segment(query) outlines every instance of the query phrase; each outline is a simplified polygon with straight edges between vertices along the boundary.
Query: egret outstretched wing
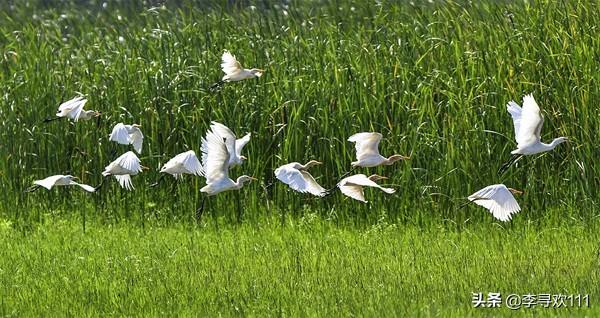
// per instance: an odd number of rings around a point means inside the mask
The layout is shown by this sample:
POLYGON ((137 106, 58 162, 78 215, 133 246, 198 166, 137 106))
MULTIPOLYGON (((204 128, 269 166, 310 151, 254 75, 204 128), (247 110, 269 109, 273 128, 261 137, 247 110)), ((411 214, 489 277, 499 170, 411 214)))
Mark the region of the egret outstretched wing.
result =
POLYGON ((95 192, 96 189, 93 187, 89 185, 85 184, 78 183, 73 181, 71 181, 70 185, 76 185, 82 188, 86 191, 91 192, 95 192))
POLYGON ((540 142, 540 134, 543 123, 543 118, 540 112, 540 108, 531 94, 524 96, 519 126, 519 131, 516 137, 517 144, 521 146, 533 143, 540 142))
POLYGON ((130 132, 129 137, 129 141, 133 146, 136 151, 137 152, 141 154, 143 142, 143 135, 140 129, 136 127, 133 127, 130 132))
POLYGON ((116 163, 120 166, 127 170, 134 172, 141 172, 142 170, 140 159, 131 151, 128 151, 115 160, 116 163))
POLYGON ((63 175, 54 175, 56 176, 51 176, 41 180, 35 180, 33 183, 36 185, 38 185, 43 187, 49 190, 54 186, 57 181, 64 177, 63 175))
POLYGON ((241 157, 242 156, 241 154, 242 150, 244 147, 249 141, 251 137, 251 133, 248 133, 243 137, 239 139, 236 140, 235 147, 235 152, 237 157, 241 157))
POLYGON ((235 155, 236 141, 236 137, 234 133, 226 126, 220 123, 213 121, 212 121, 210 127, 212 131, 224 139, 225 139, 225 142, 227 149, 231 155, 235 155))
POLYGON ((130 143, 129 138, 129 134, 128 130, 124 124, 123 123, 119 123, 114 126, 111 134, 109 139, 110 141, 114 141, 120 144, 124 144, 126 145, 130 143))
POLYGON ((209 131, 202 142, 202 160, 206 178, 208 183, 225 178, 229 178, 228 173, 228 164, 230 156, 225 143, 222 137, 211 131, 209 131))
POLYGON ((484 188, 476 192, 467 198, 468 200, 487 209, 492 213, 494 217, 501 221, 508 221, 511 219, 511 215, 520 211, 520 207, 512 194, 506 186, 502 184, 496 184, 484 188))
POLYGON ((326 190, 317 183, 310 173, 293 168, 293 163, 291 164, 284 165, 275 170, 275 174, 276 178, 289 186, 294 190, 303 193, 310 193, 316 196, 323 196, 326 194, 326 190))
POLYGON ((361 161, 360 160, 365 157, 374 156, 378 156, 379 154, 378 146, 382 138, 382 134, 373 132, 363 132, 352 135, 348 139, 348 141, 356 143, 355 144, 357 160, 361 161))
POLYGON ((221 66, 224 73, 228 75, 232 75, 237 73, 244 69, 243 68, 242 66, 237 60, 229 51, 225 51, 222 56, 222 62, 221 66))

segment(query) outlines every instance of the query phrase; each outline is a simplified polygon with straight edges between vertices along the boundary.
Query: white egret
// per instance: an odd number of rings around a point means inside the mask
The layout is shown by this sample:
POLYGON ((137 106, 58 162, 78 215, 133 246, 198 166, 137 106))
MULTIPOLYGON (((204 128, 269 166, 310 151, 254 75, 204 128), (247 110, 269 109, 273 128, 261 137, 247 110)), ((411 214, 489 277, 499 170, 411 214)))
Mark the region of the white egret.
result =
POLYGON ((313 166, 322 164, 323 163, 315 160, 311 160, 303 166, 297 162, 289 163, 281 166, 275 170, 275 177, 287 185, 294 190, 303 193, 309 193, 321 197, 326 196, 327 190, 317 183, 311 174, 307 170, 313 166))
POLYGON ((256 78, 262 76, 264 70, 256 68, 249 69, 245 69, 235 57, 229 51, 225 50, 222 56, 222 60, 221 67, 225 74, 222 79, 222 80, 212 85, 211 88, 213 88, 223 84, 223 83, 233 81, 238 81, 251 78, 256 78))
POLYGON ((397 161, 410 159, 410 157, 399 155, 393 155, 388 158, 384 157, 379 153, 378 147, 383 135, 375 132, 360 132, 349 137, 348 141, 355 143, 357 161, 351 163, 353 167, 374 167, 382 165, 390 165, 397 161))
POLYGON ((524 192, 512 188, 508 188, 503 184, 497 184, 488 186, 476 192, 468 197, 468 200, 489 210, 493 215, 497 219, 505 222, 510 220, 512 215, 520 211, 521 209, 519 205, 513 196, 513 194, 521 194, 524 192))
POLYGON ((512 156, 498 171, 500 174, 507 170, 511 165, 524 155, 531 155, 552 150, 558 145, 568 140, 567 137, 562 137, 556 138, 549 144, 543 143, 540 136, 544 120, 540 112, 540 108, 531 94, 523 96, 523 105, 522 109, 515 101, 510 101, 507 105, 507 111, 511 114, 514 124, 515 138, 517 142, 517 148, 511 152, 512 156))
POLYGON ((204 139, 202 139, 202 165, 204 169, 207 184, 200 191, 205 193, 210 196, 215 195, 224 191, 240 189, 244 183, 256 179, 252 177, 245 175, 238 177, 236 181, 231 180, 228 173, 229 167, 230 155, 225 142, 222 137, 214 132, 209 131, 204 139))
MULTIPOLYGON (((104 177, 113 175, 118 181, 122 188, 125 188, 126 190, 130 190, 134 189, 131 179, 131 176, 136 175, 144 169, 149 169, 140 164, 140 159, 136 156, 134 152, 128 151, 109 164, 102 173, 104 177)), ((98 188, 103 184, 101 183, 97 188, 98 188)))
POLYGON ((135 124, 129 125, 125 125, 122 123, 117 123, 114 127, 110 136, 109 140, 114 141, 120 144, 129 145, 127 144, 132 144, 134 148, 137 152, 141 154, 142 146, 144 137, 140 129, 141 125, 135 124))
POLYGON ((58 111, 55 118, 46 119, 44 122, 48 122, 59 119, 64 118, 69 118, 76 122, 79 120, 88 120, 92 118, 97 117, 102 114, 98 112, 93 110, 84 110, 83 108, 87 101, 88 100, 80 96, 74 98, 59 105, 58 111))
POLYGON ((31 192, 43 187, 50 190, 55 186, 67 186, 76 185, 89 192, 94 192, 95 188, 89 185, 76 182, 74 180, 79 178, 70 175, 54 175, 41 180, 37 180, 33 182, 35 185, 28 189, 27 192, 31 192))
POLYGON ((376 183, 376 181, 381 180, 387 179, 388 178, 374 174, 368 177, 363 174, 357 174, 352 176, 342 179, 337 185, 341 192, 347 196, 354 199, 362 202, 367 203, 364 197, 363 187, 372 187, 377 188, 381 190, 386 193, 391 194, 395 192, 395 190, 391 188, 385 188, 376 183))
POLYGON ((244 146, 249 142, 251 136, 250 132, 240 139, 236 139, 236 137, 230 129, 224 125, 217 122, 213 121, 210 127, 212 131, 221 137, 225 139, 225 143, 230 156, 228 164, 229 168, 233 167, 237 165, 241 165, 247 158, 241 155, 241 152, 244 146))
POLYGON ((184 174, 188 174, 200 176, 204 175, 204 170, 194 151, 190 150, 191 151, 184 152, 177 155, 171 159, 165 164, 161 167, 160 173, 165 173, 173 175, 174 179, 179 179, 184 174))

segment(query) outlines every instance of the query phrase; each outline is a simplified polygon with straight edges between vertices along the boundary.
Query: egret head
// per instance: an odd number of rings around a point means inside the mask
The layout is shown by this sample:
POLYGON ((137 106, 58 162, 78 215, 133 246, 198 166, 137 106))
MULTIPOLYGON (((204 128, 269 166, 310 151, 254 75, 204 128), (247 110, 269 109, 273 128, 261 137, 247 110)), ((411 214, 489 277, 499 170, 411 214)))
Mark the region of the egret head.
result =
POLYGON ((381 180, 389 179, 386 177, 375 174, 374 174, 370 176, 369 175, 368 179, 375 182, 381 180))
POLYGON ((304 169, 307 169, 313 166, 324 164, 322 162, 314 160, 311 160, 304 165, 304 169))
POLYGON ((253 177, 245 175, 243 175, 239 177, 237 181, 238 183, 242 184, 246 182, 252 181, 256 181, 257 179, 253 177))
POLYGON ((520 195, 524 193, 523 191, 517 190, 512 188, 508 188, 508 189, 512 194, 516 194, 520 195))
POLYGON ((261 77, 264 72, 264 70, 255 68, 251 69, 250 68, 250 72, 256 77, 261 77))
POLYGON ((551 144, 552 147, 555 147, 560 144, 569 140, 568 139, 567 137, 558 137, 553 140, 551 144))
POLYGON ((397 155, 393 155, 389 157, 388 160, 390 163, 390 164, 400 160, 408 160, 411 158, 407 156, 397 155))

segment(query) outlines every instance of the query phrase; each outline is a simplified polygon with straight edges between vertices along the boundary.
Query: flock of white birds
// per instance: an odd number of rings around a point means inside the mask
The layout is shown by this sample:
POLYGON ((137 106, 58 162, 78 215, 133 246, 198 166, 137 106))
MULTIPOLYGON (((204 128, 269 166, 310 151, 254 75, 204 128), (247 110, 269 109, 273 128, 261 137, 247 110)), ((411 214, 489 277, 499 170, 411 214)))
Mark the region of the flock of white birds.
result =
MULTIPOLYGON (((229 170, 233 167, 243 164, 246 159, 242 154, 243 147, 250 141, 250 133, 238 139, 231 129, 222 124, 213 121, 201 144, 201 161, 193 150, 186 151, 175 156, 161 167, 160 173, 171 174, 176 180, 185 174, 205 177, 206 185, 200 191, 210 196, 226 191, 240 189, 245 183, 257 179, 243 174, 234 181, 229 175, 229 170)), ((361 167, 366 168, 393 164, 397 161, 411 159, 403 155, 382 156, 379 151, 379 145, 383 136, 376 132, 362 132, 350 136, 347 140, 355 144, 356 154, 356 161, 351 163, 352 168, 335 186, 345 195, 353 199, 366 203, 363 188, 368 187, 376 188, 388 194, 395 193, 394 189, 380 186, 376 181, 388 179, 384 176, 359 174, 348 176, 354 169, 361 167)), ((507 105, 507 109, 513 119, 517 149, 511 152, 512 156, 499 170, 500 174, 523 156, 549 151, 568 139, 564 137, 555 138, 550 144, 542 143, 540 137, 543 121, 539 107, 532 95, 526 95, 523 99, 523 107, 511 100, 507 105)), ((486 208, 500 221, 509 221, 512 215, 522 210, 512 194, 522 194, 521 191, 509 188, 502 184, 494 184, 486 187, 467 197, 469 201, 486 208)), ((297 192, 306 193, 322 197, 334 191, 323 188, 308 171, 312 167, 323 163, 311 159, 304 165, 294 162, 283 165, 274 171, 276 178, 297 192)), ((114 176, 121 186, 129 191, 134 189, 131 178, 146 169, 133 151, 128 151, 109 164, 102 173, 103 177, 114 176)), ((221 67, 225 75, 222 80, 210 87, 215 88, 225 83, 260 77, 265 72, 260 69, 245 69, 231 53, 224 51, 221 67)), ((126 125, 118 122, 114 127, 108 140, 131 146, 137 153, 141 155, 144 137, 139 124, 126 125)), ((60 104, 56 117, 45 121, 69 117, 72 121, 87 120, 102 115, 96 111, 83 109, 87 101, 81 96, 60 104)), ((77 178, 71 175, 55 175, 44 179, 34 181, 34 185, 26 191, 30 192, 42 187, 50 190, 54 186, 63 186, 76 185, 89 192, 95 192, 103 183, 96 187, 76 182, 77 178)))

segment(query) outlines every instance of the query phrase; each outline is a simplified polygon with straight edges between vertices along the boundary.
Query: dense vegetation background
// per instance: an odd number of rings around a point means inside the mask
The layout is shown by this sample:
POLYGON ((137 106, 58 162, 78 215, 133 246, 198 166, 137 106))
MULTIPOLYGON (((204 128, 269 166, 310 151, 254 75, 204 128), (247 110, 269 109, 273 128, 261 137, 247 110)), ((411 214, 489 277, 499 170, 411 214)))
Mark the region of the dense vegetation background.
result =
MULTIPOLYGON (((590 218, 596 205, 598 168, 593 163, 600 151, 594 139, 599 129, 598 105, 599 19, 597 3, 584 1, 521 3, 417 2, 286 2, 277 4, 233 2, 205 6, 201 1, 152 6, 125 2, 76 1, 3 4, 0 22, 0 111, 2 115, 0 177, 2 214, 7 218, 22 217, 23 208, 70 214, 83 205, 106 217, 131 217, 144 208, 145 216, 159 219, 188 217, 198 204, 203 179, 187 178, 173 189, 169 186, 151 190, 146 186, 158 178, 158 168, 175 154, 191 149, 199 152, 200 141, 212 119, 224 123, 240 135, 252 131, 252 139, 246 150, 249 160, 231 175, 251 174, 262 179, 239 192, 246 218, 267 213, 303 214, 303 209, 333 215, 355 215, 359 205, 338 195, 322 200, 299 195, 279 184, 269 193, 262 186, 273 181, 272 171, 284 162, 318 159, 327 163, 312 172, 328 188, 348 169, 354 155, 353 145, 345 140, 359 130, 383 132, 382 153, 409 154, 413 160, 376 171, 387 176, 398 191, 394 196, 369 195, 374 212, 383 211, 394 219, 416 221, 431 218, 472 218, 474 213, 456 210, 457 200, 488 184, 501 183, 524 190, 526 195, 519 199, 528 219, 562 217, 567 213, 576 218, 590 218), (34 180, 68 171, 88 183, 99 184, 103 167, 129 148, 107 142, 112 126, 119 122, 142 124, 145 137, 142 163, 154 169, 133 178, 137 190, 128 194, 112 182, 111 187, 91 196, 80 191, 53 191, 26 195, 21 192, 34 180), (512 122, 504 106, 511 100, 519 101, 526 93, 533 93, 545 114, 544 140, 567 135, 571 141, 544 155, 524 159, 501 178, 495 172, 514 147, 512 122), (233 83, 214 93, 207 88, 221 77, 220 56, 224 49, 232 50, 245 66, 266 68, 265 76, 257 80, 233 83), (99 122, 41 122, 55 113, 58 105, 79 93, 90 99, 86 107, 104 113, 99 122)), ((213 214, 234 215, 236 193, 226 193, 214 200, 213 214)))

